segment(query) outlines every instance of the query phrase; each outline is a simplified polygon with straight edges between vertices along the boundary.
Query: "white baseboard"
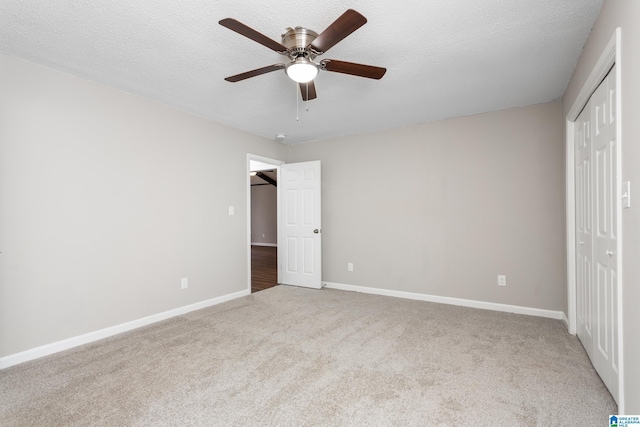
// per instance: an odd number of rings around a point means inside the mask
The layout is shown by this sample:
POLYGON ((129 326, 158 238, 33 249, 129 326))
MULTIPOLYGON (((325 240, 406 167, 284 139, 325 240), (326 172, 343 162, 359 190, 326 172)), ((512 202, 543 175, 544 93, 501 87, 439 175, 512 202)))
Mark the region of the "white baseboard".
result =
MULTIPOLYGON (((563 312, 561 312, 562 314, 561 320, 563 321, 566 327, 569 332, 570 334, 571 332, 569 326, 569 321, 565 313, 563 312)), ((571 335, 576 335, 574 334, 573 334, 571 335)))
POLYGON ((277 243, 268 243, 256 242, 252 242, 251 245, 254 246, 274 247, 276 247, 278 246, 277 243))
POLYGON ((564 313, 560 311, 533 308, 496 303, 447 297, 416 293, 375 288, 350 285, 328 282, 323 282, 323 286, 329 289, 333 289, 358 292, 387 296, 409 299, 468 307, 482 309, 520 314, 542 317, 560 320, 563 319, 564 313))
POLYGON ((15 365, 96 341, 154 323, 191 312, 197 310, 215 305, 251 294, 249 289, 245 290, 170 310, 96 331, 41 346, 18 353, 2 357, 0 357, 0 369, 4 369, 15 365))

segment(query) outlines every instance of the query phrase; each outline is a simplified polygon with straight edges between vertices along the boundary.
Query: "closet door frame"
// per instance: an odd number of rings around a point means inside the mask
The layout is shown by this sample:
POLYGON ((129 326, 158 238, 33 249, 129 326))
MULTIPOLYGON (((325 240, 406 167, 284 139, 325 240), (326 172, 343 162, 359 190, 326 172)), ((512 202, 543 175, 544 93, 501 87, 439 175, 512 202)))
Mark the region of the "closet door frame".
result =
MULTIPOLYGON (((618 142, 617 147, 617 194, 615 199, 617 204, 617 235, 619 236, 616 253, 621 254, 622 250, 621 215, 622 211, 620 193, 622 168, 620 151, 622 146, 621 119, 621 57, 620 53, 621 41, 621 29, 617 28, 582 88, 566 117, 566 149, 565 153, 566 161, 566 233, 568 309, 567 316, 564 320, 570 333, 575 335, 577 331, 576 306, 577 291, 576 286, 576 246, 575 161, 575 122, 591 95, 605 78, 615 64, 617 97, 616 101, 617 121, 616 125, 618 142)), ((619 413, 624 413, 624 385, 623 346, 622 297, 624 291, 621 278, 623 277, 622 256, 618 256, 617 266, 618 276, 618 299, 617 303, 618 331, 619 336, 617 352, 619 373, 618 396, 619 413)))

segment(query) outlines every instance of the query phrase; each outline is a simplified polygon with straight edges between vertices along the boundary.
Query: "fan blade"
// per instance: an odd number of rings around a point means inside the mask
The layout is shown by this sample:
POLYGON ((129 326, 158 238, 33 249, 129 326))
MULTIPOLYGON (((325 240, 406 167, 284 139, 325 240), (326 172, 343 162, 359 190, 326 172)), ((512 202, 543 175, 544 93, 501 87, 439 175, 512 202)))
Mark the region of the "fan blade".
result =
POLYGON ((335 60, 323 60, 322 64, 327 71, 342 73, 347 74, 374 79, 380 79, 386 74, 386 68, 348 62, 335 60))
POLYGON ((285 68, 285 64, 275 64, 272 65, 253 70, 225 78, 226 81, 232 82, 236 82, 271 72, 285 68))
POLYGON ((219 21, 219 24, 265 46, 279 53, 284 54, 287 52, 287 48, 283 45, 262 34, 242 23, 232 18, 226 18, 219 21))
POLYGON ((355 10, 349 9, 320 34, 320 35, 308 46, 319 54, 327 52, 328 50, 367 22, 366 18, 355 10))
POLYGON ((306 101, 316 99, 317 97, 315 85, 313 80, 307 83, 299 83, 299 85, 303 101, 306 101))

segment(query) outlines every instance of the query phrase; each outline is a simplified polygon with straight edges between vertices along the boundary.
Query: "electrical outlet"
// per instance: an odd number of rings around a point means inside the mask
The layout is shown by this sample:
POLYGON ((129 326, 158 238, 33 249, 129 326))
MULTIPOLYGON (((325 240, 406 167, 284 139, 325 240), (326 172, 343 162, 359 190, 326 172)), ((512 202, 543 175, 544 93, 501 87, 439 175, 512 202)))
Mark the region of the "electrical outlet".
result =
POLYGON ((189 278, 185 277, 181 279, 181 289, 185 289, 188 288, 188 279, 189 278))
POLYGON ((506 279, 506 275, 498 275, 498 286, 507 286, 506 279))
POLYGON ((352 272, 354 267, 353 264, 354 263, 348 263, 347 266, 348 271, 351 272, 352 272))

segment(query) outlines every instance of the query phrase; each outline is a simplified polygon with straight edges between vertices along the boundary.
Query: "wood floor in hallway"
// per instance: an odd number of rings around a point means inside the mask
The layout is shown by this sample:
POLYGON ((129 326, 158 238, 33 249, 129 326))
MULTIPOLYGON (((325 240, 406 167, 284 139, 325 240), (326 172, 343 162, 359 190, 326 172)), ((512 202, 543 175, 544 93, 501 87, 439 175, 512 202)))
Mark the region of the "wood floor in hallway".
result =
POLYGON ((277 247, 255 246, 251 246, 251 291, 252 293, 267 289, 277 285, 277 247))

